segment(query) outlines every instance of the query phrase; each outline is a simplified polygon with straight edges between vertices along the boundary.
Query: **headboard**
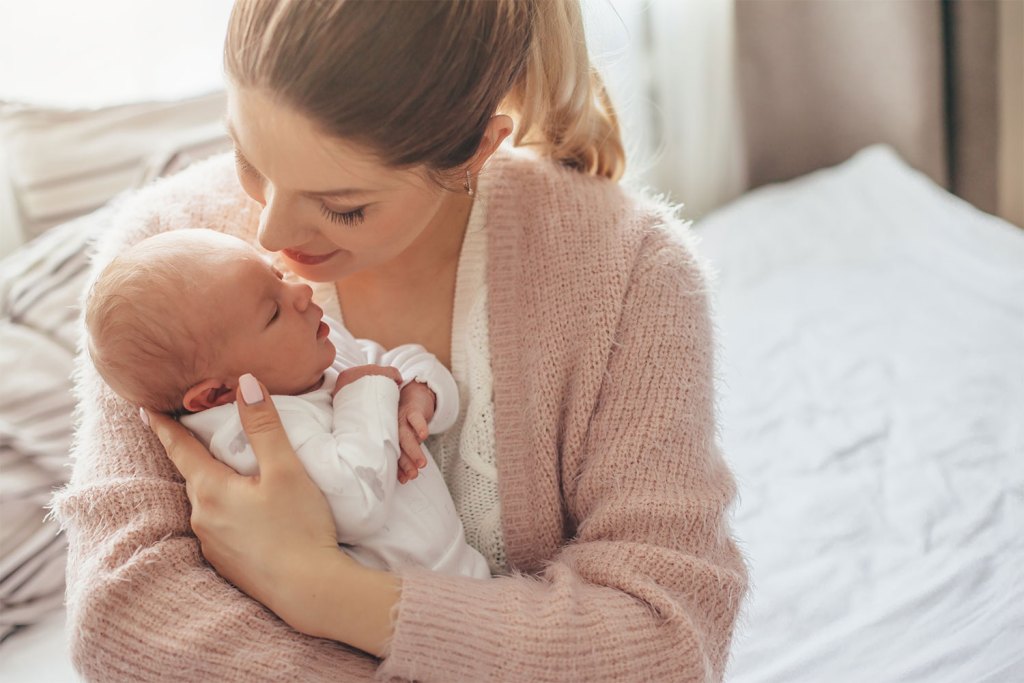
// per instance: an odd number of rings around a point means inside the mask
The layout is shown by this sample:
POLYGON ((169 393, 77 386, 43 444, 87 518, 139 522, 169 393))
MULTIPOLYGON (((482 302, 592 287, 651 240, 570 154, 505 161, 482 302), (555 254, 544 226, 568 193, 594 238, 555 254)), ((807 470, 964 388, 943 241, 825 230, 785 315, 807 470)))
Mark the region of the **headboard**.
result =
POLYGON ((831 2, 800 0, 737 0, 736 13, 738 64, 750 186, 789 179, 820 167, 836 164, 868 144, 882 142, 892 145, 913 166, 978 207, 1024 227, 1024 2, 1013 0, 954 1, 948 0, 839 0, 831 2))

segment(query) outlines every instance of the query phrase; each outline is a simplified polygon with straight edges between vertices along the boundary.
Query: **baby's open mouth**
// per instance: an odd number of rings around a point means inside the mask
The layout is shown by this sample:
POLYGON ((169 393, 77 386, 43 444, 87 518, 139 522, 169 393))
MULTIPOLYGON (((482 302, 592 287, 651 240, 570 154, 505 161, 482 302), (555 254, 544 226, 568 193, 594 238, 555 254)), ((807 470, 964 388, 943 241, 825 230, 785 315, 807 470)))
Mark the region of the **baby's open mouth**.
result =
POLYGON ((328 336, 330 330, 328 326, 325 322, 321 320, 317 329, 316 334, 316 339, 321 340, 328 336))

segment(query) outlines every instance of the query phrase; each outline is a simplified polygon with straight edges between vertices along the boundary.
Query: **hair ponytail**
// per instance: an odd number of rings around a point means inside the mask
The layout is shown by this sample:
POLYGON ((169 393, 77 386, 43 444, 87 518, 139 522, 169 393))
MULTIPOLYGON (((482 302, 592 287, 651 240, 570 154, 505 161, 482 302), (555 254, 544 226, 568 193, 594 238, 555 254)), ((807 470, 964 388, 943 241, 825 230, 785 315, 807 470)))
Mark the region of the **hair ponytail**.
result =
MULTIPOLYGON (((579 0, 530 0, 531 39, 525 66, 504 103, 517 114, 519 120, 513 144, 537 147, 542 154, 583 172, 616 180, 620 179, 625 169, 625 155, 617 115, 598 71, 591 66, 587 49, 579 0)), ((517 4, 523 0, 508 0, 517 4)))
POLYGON ((224 48, 225 71, 236 86, 262 88, 311 118, 332 135, 369 146, 386 163, 399 167, 422 164, 457 184, 463 175, 462 166, 474 156, 491 117, 498 111, 508 111, 518 122, 514 144, 535 146, 541 154, 580 171, 617 180, 623 174, 625 158, 616 115, 598 73, 589 65, 579 0, 420 0, 413 2, 373 2, 286 0, 235 0, 224 48))

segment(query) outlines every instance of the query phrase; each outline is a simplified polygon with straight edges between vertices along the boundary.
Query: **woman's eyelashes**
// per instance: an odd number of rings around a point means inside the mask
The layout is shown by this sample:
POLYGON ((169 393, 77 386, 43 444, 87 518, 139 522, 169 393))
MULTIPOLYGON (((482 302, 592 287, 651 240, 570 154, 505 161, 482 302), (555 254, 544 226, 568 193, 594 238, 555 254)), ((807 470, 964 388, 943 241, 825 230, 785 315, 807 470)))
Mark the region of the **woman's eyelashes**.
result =
POLYGON ((365 217, 365 206, 351 211, 345 212, 340 212, 329 209, 326 205, 321 204, 321 213, 329 220, 334 223, 349 225, 353 225, 362 223, 365 217))
MULTIPOLYGON (((351 211, 343 212, 333 210, 321 203, 320 210, 323 216, 333 223, 348 225, 355 225, 363 222, 365 215, 365 207, 360 207, 351 211)), ((238 149, 234 150, 236 164, 240 172, 245 175, 255 176, 259 176, 259 172, 251 165, 238 149)))
POLYGON ((237 166, 243 173, 250 174, 256 174, 256 170, 245 158, 238 149, 234 150, 235 161, 237 166))

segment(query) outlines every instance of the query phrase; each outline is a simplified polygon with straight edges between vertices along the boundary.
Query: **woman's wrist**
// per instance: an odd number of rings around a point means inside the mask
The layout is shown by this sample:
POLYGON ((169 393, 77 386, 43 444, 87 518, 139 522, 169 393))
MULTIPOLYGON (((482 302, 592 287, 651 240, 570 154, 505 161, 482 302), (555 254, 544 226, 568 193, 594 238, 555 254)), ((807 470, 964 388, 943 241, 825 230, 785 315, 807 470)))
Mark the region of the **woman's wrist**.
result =
POLYGON ((297 630, 308 635, 342 642, 381 658, 385 657, 393 631, 391 617, 401 593, 401 579, 392 573, 373 569, 361 565, 339 549, 332 548, 314 557, 297 560, 276 601, 279 605, 269 605, 284 621, 297 630))

